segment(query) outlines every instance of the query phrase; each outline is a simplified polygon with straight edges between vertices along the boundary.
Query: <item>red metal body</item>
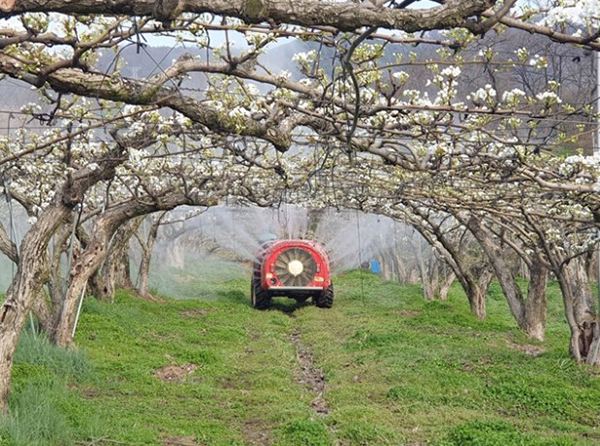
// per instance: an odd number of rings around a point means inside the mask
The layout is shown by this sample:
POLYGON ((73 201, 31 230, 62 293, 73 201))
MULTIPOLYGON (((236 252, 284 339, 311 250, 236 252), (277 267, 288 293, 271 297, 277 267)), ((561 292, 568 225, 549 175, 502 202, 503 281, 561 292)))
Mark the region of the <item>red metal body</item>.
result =
POLYGON ((324 248, 319 244, 310 240, 279 240, 268 243, 265 247, 259 254, 256 259, 261 263, 260 270, 261 287, 266 290, 275 291, 317 291, 324 290, 330 287, 331 283, 331 274, 329 258, 324 248), (311 282, 305 286, 297 287, 284 286, 279 280, 276 274, 275 267, 275 263, 282 252, 292 248, 298 248, 308 252, 311 254, 316 264, 316 272, 311 282))

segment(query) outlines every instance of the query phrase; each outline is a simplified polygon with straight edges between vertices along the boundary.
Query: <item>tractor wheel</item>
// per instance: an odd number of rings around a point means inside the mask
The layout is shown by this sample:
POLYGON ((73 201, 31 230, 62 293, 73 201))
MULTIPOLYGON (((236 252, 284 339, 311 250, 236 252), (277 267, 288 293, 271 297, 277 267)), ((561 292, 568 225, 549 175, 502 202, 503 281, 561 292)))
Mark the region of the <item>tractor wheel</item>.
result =
POLYGON ((328 289, 325 290, 320 294, 314 297, 314 302, 317 307, 324 308, 332 308, 333 304, 334 297, 334 293, 333 284, 331 284, 328 289))
POLYGON ((251 304, 253 308, 261 310, 267 309, 270 305, 271 301, 271 298, 267 292, 261 288, 259 282, 258 284, 256 280, 252 280, 251 285, 251 304))

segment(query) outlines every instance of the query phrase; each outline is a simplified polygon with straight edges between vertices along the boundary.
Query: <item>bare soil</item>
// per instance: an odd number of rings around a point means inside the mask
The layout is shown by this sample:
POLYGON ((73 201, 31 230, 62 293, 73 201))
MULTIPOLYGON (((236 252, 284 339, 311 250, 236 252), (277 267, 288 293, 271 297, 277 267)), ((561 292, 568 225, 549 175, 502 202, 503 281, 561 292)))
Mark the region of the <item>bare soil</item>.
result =
POLYGON ((155 375, 158 379, 169 382, 182 382, 197 369, 197 365, 193 364, 184 364, 182 365, 172 365, 166 366, 156 370, 155 375))
POLYGON ((511 341, 507 340, 507 345, 512 348, 521 351, 530 356, 536 357, 546 352, 545 348, 539 346, 527 344, 517 344, 511 341))
POLYGON ((328 405, 324 397, 326 390, 326 377, 324 371, 315 367, 314 358, 308 347, 302 341, 300 331, 296 329, 292 333, 290 337, 291 342, 296 348, 297 359, 300 367, 295 372, 295 377, 298 383, 302 384, 312 392, 315 396, 311 403, 311 408, 318 414, 322 416, 327 415, 330 410, 328 405))
POLYGON ((199 446, 199 443, 196 442, 193 437, 168 436, 163 439, 163 446, 199 446))
POLYGON ((251 445, 265 446, 269 446, 273 443, 273 439, 269 431, 264 429, 264 421, 259 419, 251 419, 246 422, 244 426, 243 431, 244 438, 247 443, 251 445))
POLYGON ((192 317, 197 316, 201 316, 217 311, 217 308, 210 308, 212 309, 207 309, 187 310, 183 311, 180 313, 184 316, 190 316, 192 317))

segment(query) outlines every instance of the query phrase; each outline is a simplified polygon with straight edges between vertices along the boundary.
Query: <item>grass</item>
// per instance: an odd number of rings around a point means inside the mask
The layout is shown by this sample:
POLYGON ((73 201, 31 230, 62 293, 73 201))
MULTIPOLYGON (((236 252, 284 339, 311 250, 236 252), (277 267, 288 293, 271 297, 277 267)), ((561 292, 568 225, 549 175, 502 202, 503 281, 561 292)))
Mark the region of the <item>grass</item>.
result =
POLYGON ((77 337, 78 352, 55 349, 25 333, 16 358, 10 418, 0 425, 0 445, 30 445, 109 444, 144 445, 183 444, 220 445, 270 444, 277 445, 409 445, 428 444, 440 446, 561 445, 597 445, 600 441, 600 372, 572 363, 567 354, 568 329, 563 321, 559 291, 554 284, 549 289, 548 340, 543 344, 528 341, 514 325, 498 286, 493 285, 488 300, 488 317, 484 322, 472 318, 460 287, 452 287, 448 302, 423 302, 420 287, 397 285, 367 273, 353 272, 336 278, 336 302, 332 310, 296 305, 294 301, 278 298, 273 309, 261 313, 248 307, 248 283, 244 277, 218 282, 211 276, 209 297, 197 276, 174 285, 187 299, 152 304, 120 291, 114 305, 86 299, 77 337), (298 360, 290 335, 299 331, 303 343, 313 352, 314 367, 325 371, 328 415, 318 415, 310 406, 316 395, 297 379, 298 360), (181 379, 161 379, 156 373, 181 366, 181 379), (518 348, 529 343, 546 350, 535 358, 518 348))
POLYGON ((0 421, 0 446, 38 446, 71 444, 71 440, 82 435, 93 435, 97 420, 81 409, 87 407, 89 403, 79 391, 71 388, 79 383, 92 380, 94 376, 89 363, 81 351, 69 351, 49 345, 44 337, 34 336, 31 331, 27 330, 22 334, 15 358, 12 381, 13 389, 10 400, 11 416, 0 421))

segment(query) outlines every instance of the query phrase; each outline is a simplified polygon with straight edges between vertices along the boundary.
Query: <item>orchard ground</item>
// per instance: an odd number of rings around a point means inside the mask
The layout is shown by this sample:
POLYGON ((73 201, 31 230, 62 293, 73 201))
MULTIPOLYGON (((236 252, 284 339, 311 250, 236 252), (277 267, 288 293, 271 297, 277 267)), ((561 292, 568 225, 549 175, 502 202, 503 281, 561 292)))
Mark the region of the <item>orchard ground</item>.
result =
POLYGON ((259 312, 249 307, 249 282, 242 267, 230 265, 230 275, 196 267, 176 273, 157 290, 188 299, 161 298, 158 302, 144 301, 127 292, 119 292, 113 305, 86 298, 76 340, 79 350, 67 351, 51 347, 28 331, 22 336, 13 373, 14 383, 10 402, 12 415, 0 425, 0 445, 428 445, 595 445, 600 443, 600 371, 576 364, 567 356, 568 328, 563 320, 561 295, 553 283, 549 288, 548 339, 544 344, 528 341, 515 326, 498 286, 493 285, 488 298, 488 319, 479 322, 470 315, 464 294, 455 284, 447 302, 424 302, 419 286, 403 286, 364 272, 352 272, 335 277, 336 301, 333 309, 325 310, 281 298, 270 311, 259 312))

